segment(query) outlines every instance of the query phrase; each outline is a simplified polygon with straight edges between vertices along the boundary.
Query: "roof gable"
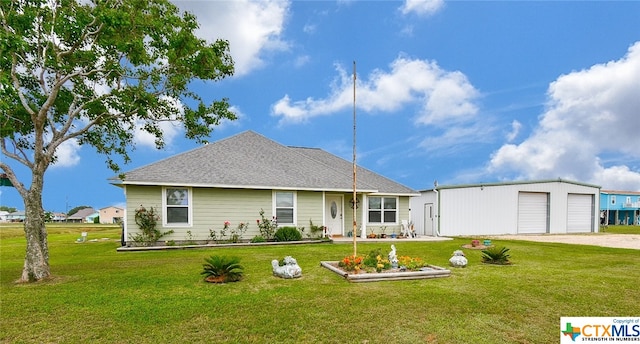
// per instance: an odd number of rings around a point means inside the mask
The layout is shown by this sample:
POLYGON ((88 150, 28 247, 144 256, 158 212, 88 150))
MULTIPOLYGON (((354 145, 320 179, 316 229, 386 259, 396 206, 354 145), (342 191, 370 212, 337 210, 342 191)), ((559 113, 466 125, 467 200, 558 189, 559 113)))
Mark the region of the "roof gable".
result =
MULTIPOLYGON (((319 149, 311 148, 289 147, 280 144, 252 131, 247 131, 236 135, 165 159, 133 170, 125 173, 125 178, 122 184, 145 185, 175 185, 213 187, 272 189, 276 188, 289 189, 335 191, 347 191, 353 189, 352 163, 319 149)), ((377 174, 362 168, 358 168, 357 189, 361 192, 375 192, 397 194, 417 194, 413 190, 377 174)))

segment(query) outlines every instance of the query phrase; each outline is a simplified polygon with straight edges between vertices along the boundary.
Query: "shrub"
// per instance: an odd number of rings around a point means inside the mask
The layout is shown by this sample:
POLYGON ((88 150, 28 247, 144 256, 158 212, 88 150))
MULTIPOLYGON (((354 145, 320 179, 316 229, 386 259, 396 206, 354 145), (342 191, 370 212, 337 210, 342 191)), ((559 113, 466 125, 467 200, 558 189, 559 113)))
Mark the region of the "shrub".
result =
POLYGON ((310 234, 313 236, 320 237, 323 235, 325 228, 324 226, 320 226, 314 225, 311 219, 309 220, 310 226, 310 234))
POLYGON ((152 207, 148 210, 142 206, 135 210, 135 221, 142 232, 132 235, 130 233, 130 239, 139 244, 146 246, 150 246, 156 243, 161 237, 174 233, 174 231, 170 230, 166 232, 161 232, 156 228, 159 218, 152 207))
POLYGON ((266 242, 266 239, 264 237, 257 235, 259 236, 256 236, 251 239, 251 243, 259 243, 266 242))
POLYGON ((512 263, 509 261, 510 255, 508 253, 509 249, 505 247, 500 247, 494 246, 486 249, 482 251, 482 261, 488 264, 507 265, 512 263))
POLYGON ((203 264, 203 271, 200 273, 205 277, 205 281, 214 283, 233 282, 238 281, 244 276, 244 267, 240 263, 240 258, 236 257, 218 256, 213 256, 204 259, 207 263, 203 264))
POLYGON ((289 241, 297 241, 302 239, 302 235, 301 234, 296 227, 280 227, 275 233, 275 240, 280 242, 289 241))
POLYGON ((234 243, 239 243, 242 238, 242 237, 247 230, 248 226, 248 223, 240 222, 235 229, 231 229, 230 237, 230 241, 234 243))
POLYGON ((277 219, 274 217, 270 220, 264 217, 265 212, 262 208, 259 213, 261 219, 256 220, 259 229, 260 235, 269 240, 273 238, 277 227, 277 219))

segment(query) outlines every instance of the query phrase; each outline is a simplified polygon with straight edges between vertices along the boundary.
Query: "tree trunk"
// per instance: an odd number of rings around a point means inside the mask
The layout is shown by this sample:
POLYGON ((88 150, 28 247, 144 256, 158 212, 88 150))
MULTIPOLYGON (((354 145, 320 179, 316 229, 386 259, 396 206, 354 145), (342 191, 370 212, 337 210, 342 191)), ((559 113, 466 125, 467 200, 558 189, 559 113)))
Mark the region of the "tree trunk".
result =
POLYGON ((42 187, 42 183, 34 183, 37 185, 32 184, 31 188, 24 199, 25 209, 25 217, 24 228, 27 245, 23 271, 19 282, 32 282, 44 279, 50 277, 49 256, 47 234, 44 218, 44 213, 41 193, 42 187))

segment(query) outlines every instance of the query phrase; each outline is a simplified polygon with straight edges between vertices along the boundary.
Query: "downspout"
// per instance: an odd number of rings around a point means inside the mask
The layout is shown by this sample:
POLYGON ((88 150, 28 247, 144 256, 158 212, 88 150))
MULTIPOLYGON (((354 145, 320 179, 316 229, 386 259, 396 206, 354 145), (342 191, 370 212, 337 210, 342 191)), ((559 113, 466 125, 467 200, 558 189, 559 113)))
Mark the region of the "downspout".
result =
POLYGON ((437 196, 436 199, 436 204, 437 212, 436 210, 437 223, 437 227, 435 232, 434 232, 438 238, 440 235, 440 194, 436 188, 433 189, 437 196))

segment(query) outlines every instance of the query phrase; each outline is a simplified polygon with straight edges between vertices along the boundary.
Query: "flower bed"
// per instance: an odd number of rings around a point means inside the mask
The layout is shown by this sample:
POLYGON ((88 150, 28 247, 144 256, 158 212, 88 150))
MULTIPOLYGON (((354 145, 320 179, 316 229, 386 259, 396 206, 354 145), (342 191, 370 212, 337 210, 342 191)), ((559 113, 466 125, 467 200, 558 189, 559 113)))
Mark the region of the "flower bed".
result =
POLYGON ((399 268, 392 268, 384 270, 380 272, 368 272, 365 270, 360 270, 356 273, 355 271, 346 271, 342 269, 337 261, 322 261, 320 265, 343 277, 350 282, 369 282, 380 281, 403 280, 421 279, 447 277, 450 276, 450 270, 440 267, 432 265, 426 265, 418 270, 412 271, 407 270, 403 271, 399 268))

